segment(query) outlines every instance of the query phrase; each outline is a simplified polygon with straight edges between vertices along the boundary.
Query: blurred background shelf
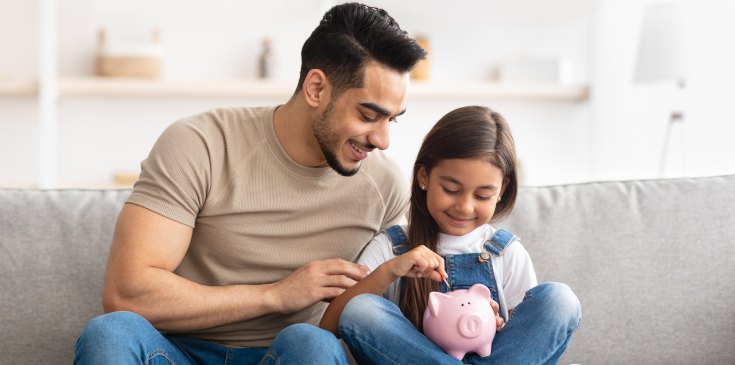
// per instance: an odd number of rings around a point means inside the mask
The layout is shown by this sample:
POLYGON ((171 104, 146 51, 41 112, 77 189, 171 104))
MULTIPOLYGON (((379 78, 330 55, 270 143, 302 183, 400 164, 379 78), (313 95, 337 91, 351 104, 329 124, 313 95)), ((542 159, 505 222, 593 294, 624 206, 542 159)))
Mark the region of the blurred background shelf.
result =
MULTIPOLYGON (((296 88, 293 82, 260 81, 256 80, 215 80, 193 81, 155 80, 127 78, 81 77, 67 77, 58 79, 58 87, 60 96, 156 96, 179 97, 266 97, 289 98, 296 88)), ((565 85, 550 83, 511 83, 489 82, 447 84, 419 82, 411 82, 409 89, 409 96, 419 98, 461 98, 572 101, 585 101, 590 93, 586 85, 565 85)), ((0 80, 0 96, 36 96, 38 88, 36 81, 0 80)))
POLYGON ((38 82, 34 80, 26 80, 6 79, 0 78, 0 96, 38 96, 38 82))

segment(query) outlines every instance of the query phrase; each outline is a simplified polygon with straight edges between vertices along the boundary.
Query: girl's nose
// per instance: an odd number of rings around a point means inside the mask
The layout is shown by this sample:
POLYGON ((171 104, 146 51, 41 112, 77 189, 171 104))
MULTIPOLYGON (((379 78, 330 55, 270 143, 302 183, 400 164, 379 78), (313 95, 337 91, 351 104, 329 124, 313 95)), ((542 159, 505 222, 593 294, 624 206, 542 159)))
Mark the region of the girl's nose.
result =
POLYGON ((460 213, 464 214, 468 214, 472 212, 473 210, 472 202, 471 197, 466 197, 462 196, 459 200, 456 205, 455 209, 460 213))

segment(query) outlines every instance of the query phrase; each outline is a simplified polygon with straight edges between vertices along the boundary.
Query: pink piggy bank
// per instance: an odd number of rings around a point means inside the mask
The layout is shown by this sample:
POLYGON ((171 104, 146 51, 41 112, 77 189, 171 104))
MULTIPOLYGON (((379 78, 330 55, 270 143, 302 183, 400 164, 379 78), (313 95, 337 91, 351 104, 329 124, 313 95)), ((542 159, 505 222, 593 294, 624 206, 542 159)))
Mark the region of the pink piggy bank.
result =
POLYGON ((429 302, 423 318, 423 329, 426 336, 451 356, 461 360, 467 352, 475 352, 482 357, 490 355, 492 342, 496 333, 496 325, 495 316, 489 302, 491 297, 490 290, 482 284, 476 284, 466 290, 457 290, 445 294, 438 292, 431 292, 429 296, 429 302))

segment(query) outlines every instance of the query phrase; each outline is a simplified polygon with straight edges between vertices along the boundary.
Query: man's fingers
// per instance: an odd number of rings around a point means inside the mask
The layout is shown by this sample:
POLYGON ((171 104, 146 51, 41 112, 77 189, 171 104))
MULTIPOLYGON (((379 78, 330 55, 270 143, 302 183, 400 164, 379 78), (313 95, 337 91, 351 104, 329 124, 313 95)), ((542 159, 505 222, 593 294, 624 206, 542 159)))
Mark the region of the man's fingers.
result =
POLYGON ((329 303, 335 298, 340 295, 345 291, 345 289, 336 287, 325 287, 322 292, 321 299, 322 297, 321 301, 329 303))
POLYGON ((356 264, 340 259, 331 259, 331 260, 318 261, 323 274, 330 275, 345 275, 357 280, 363 279, 367 274, 368 268, 365 266, 356 264))
POLYGON ((331 275, 323 277, 320 281, 320 285, 323 287, 333 287, 342 288, 346 289, 356 284, 358 282, 353 279, 342 275, 331 275))

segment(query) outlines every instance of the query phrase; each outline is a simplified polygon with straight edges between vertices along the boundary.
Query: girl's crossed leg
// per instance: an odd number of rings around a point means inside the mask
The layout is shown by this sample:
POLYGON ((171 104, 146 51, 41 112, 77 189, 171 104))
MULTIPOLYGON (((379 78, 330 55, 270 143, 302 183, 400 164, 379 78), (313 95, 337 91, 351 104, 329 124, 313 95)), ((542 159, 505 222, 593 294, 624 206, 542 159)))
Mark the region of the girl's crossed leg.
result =
POLYGON ((382 364, 386 363, 405 364, 461 364, 556 364, 566 348, 581 319, 581 308, 577 298, 567 285, 556 283, 543 283, 527 291, 523 302, 514 309, 513 314, 507 325, 494 337, 492 354, 488 357, 483 358, 473 353, 467 354, 461 362, 447 354, 422 334, 407 320, 393 303, 379 296, 368 294, 357 296, 349 302, 341 316, 339 326, 340 334, 349 347, 355 359, 361 364, 382 364))

